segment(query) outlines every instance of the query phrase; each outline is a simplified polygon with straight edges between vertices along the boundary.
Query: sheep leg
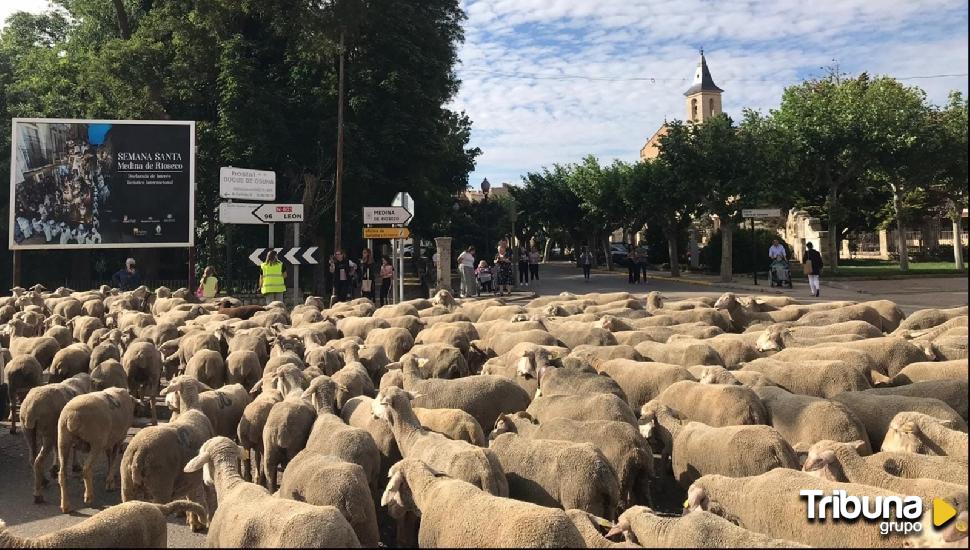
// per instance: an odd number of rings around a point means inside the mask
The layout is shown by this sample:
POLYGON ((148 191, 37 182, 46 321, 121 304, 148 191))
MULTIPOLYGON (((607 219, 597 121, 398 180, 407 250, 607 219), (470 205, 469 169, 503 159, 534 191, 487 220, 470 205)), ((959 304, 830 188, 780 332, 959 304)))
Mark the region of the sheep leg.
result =
POLYGON ((120 444, 115 444, 108 450, 106 450, 106 456, 108 463, 108 468, 105 483, 105 491, 112 492, 117 489, 118 481, 118 476, 120 476, 120 464, 115 464, 119 457, 120 444))
POLYGON ((243 479, 251 482, 252 480, 251 464, 252 456, 252 452, 250 449, 246 449, 246 451, 240 461, 241 467, 240 474, 243 479))
POLYGON ((142 399, 144 408, 145 407, 148 409, 153 426, 157 426, 158 422, 155 407, 154 396, 147 396, 142 399))
POLYGON ((71 459, 73 442, 71 437, 67 434, 61 433, 59 436, 58 446, 59 462, 60 466, 58 474, 60 489, 61 506, 61 511, 66 514, 71 512, 71 508, 69 494, 67 487, 68 481, 67 473, 68 469, 68 464, 71 459))
POLYGON ((48 485, 48 481, 45 476, 44 467, 48 461, 55 443, 51 437, 45 436, 40 445, 39 450, 33 458, 32 464, 34 479, 34 504, 40 504, 44 502, 43 489, 48 485))
POLYGON ((94 496, 94 463, 96 459, 100 454, 102 450, 96 448, 92 445, 90 450, 84 462, 82 469, 82 473, 84 484, 84 501, 85 505, 90 506, 93 504, 94 496))
POLYGON ((253 472, 252 473, 253 477, 252 482, 261 485, 265 484, 265 477, 263 469, 261 467, 262 454, 261 450, 257 448, 253 448, 251 451, 251 459, 253 472))
POLYGON ((281 461, 281 451, 274 445, 270 445, 269 448, 264 448, 263 467, 265 479, 265 486, 271 493, 276 491, 277 473, 278 467, 281 461))
POLYGON ((11 423, 9 434, 17 434, 16 426, 19 415, 19 402, 17 398, 17 391, 10 385, 8 385, 8 398, 10 410, 9 419, 11 423))
POLYGON ((206 511, 206 517, 203 518, 192 512, 187 512, 186 517, 187 523, 195 533, 203 530, 207 527, 209 516, 211 513, 207 499, 202 485, 196 485, 190 494, 186 495, 188 499, 201 505, 206 511))

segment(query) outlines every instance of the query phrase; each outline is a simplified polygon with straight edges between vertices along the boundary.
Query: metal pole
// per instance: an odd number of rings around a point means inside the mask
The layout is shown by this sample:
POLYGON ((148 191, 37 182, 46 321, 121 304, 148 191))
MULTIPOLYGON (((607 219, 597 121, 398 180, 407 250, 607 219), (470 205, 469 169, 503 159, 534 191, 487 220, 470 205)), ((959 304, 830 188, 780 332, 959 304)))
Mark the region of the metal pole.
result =
POLYGON ((404 247, 404 238, 398 240, 398 244, 400 248, 399 261, 399 291, 400 301, 404 302, 404 247))
POLYGON ((275 248, 275 233, 274 231, 275 227, 275 223, 268 223, 268 248, 271 249, 275 248))
MULTIPOLYGON (((301 293, 299 279, 299 258, 297 263, 293 265, 293 304, 295 306, 301 302, 301 293)), ((293 243, 295 248, 300 248, 300 236, 299 223, 293 223, 293 243)))
MULTIPOLYGON (((398 303, 398 286, 396 278, 400 276, 396 269, 394 269, 394 276, 392 277, 391 290, 392 295, 391 300, 394 304, 398 303)), ((395 242, 392 238, 389 243, 391 254, 391 263, 392 267, 396 265, 396 258, 397 252, 395 242)))
POLYGON ((13 259, 12 286, 15 287, 20 286, 21 282, 21 250, 13 250, 12 253, 13 259))
POLYGON ((752 247, 752 255, 753 277, 754 285, 757 286, 758 285, 757 272, 757 249, 756 251, 757 244, 755 232, 754 222, 754 218, 750 218, 751 237, 752 247))
POLYGON ((338 103, 337 120, 338 132, 335 165, 335 212, 334 251, 342 247, 341 237, 342 211, 342 188, 343 166, 344 128, 344 114, 343 109, 345 84, 345 35, 341 31, 340 40, 340 50, 338 84, 338 103))

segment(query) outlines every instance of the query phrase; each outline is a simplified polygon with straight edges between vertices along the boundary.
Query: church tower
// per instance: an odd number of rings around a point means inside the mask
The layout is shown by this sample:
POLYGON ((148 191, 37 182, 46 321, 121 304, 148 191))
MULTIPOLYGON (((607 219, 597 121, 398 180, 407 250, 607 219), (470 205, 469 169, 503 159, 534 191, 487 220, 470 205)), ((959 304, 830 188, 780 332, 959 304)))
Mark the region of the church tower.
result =
POLYGON ((701 49, 699 62, 696 69, 693 84, 685 93, 687 110, 687 122, 692 123, 701 123, 722 112, 721 94, 723 90, 716 86, 713 81, 702 50, 701 49))

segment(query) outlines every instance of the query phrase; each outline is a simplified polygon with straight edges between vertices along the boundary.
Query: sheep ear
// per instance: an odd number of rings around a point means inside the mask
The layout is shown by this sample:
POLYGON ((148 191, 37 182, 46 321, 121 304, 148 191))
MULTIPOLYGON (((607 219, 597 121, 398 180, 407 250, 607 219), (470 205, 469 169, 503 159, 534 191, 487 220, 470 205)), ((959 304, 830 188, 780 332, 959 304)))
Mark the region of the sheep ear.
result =
POLYGON ((210 458, 208 452, 203 451, 187 463, 183 470, 184 472, 189 473, 196 472, 203 468, 204 465, 209 462, 210 458))
POLYGON ((236 447, 238 455, 240 459, 241 460, 245 460, 248 455, 248 451, 243 447, 239 445, 236 446, 236 447))
POLYGON ((945 420, 939 420, 939 423, 943 426, 949 428, 954 428, 955 426, 955 422, 951 419, 947 419, 945 420))
POLYGON ((797 453, 807 453, 811 446, 809 443, 803 441, 799 441, 792 446, 793 450, 797 453))
POLYGON ((165 388, 161 389, 160 393, 159 391, 159 396, 165 396, 169 393, 170 389, 171 386, 166 386, 165 388))
POLYGON ((394 472, 391 477, 385 490, 382 495, 380 502, 381 506, 387 506, 392 502, 398 502, 400 498, 399 495, 399 487, 401 483, 402 475, 400 472, 394 472))
POLYGON ((848 443, 858 452, 860 452, 866 445, 866 443, 862 440, 856 440, 848 443))
POLYGON ((254 395, 260 392, 262 388, 263 382, 263 380, 259 380, 249 391, 250 395, 254 395))
POLYGON ((413 401, 423 396, 423 395, 424 394, 407 391, 404 393, 408 396, 409 400, 413 401))

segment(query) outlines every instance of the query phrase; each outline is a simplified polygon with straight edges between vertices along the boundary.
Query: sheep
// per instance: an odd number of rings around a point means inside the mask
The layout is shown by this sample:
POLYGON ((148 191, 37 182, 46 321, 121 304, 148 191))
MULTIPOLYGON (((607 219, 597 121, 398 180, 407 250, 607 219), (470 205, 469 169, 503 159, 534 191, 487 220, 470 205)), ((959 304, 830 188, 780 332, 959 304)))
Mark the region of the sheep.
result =
MULTIPOLYGON (((783 538, 811 546, 826 547, 886 547, 897 548, 903 546, 907 536, 900 533, 881 534, 879 529, 866 521, 806 521, 805 499, 798 494, 804 490, 818 490, 820 494, 831 495, 836 490, 842 490, 855 497, 898 496, 893 492, 860 484, 838 483, 816 478, 801 471, 789 469, 776 469, 758 476, 737 478, 711 474, 701 477, 690 487, 685 507, 693 513, 697 510, 710 511, 744 528, 775 538, 783 538)), ((818 498, 810 498, 807 506, 817 506, 818 498)))
POLYGON ((883 333, 891 333, 897 329, 900 323, 904 320, 906 316, 896 303, 889 300, 874 300, 859 303, 859 305, 869 306, 877 311, 881 318, 882 323, 879 327, 883 333))
POLYGON ((104 361, 113 359, 120 362, 122 358, 122 351, 120 346, 112 342, 102 342, 93 347, 90 352, 89 371, 92 371, 104 361))
POLYGON ((681 413, 685 419, 704 423, 713 427, 753 424, 768 424, 768 414, 761 401, 752 389, 743 386, 702 384, 693 381, 686 380, 673 383, 664 389, 656 399, 661 403, 681 413))
POLYGON ((59 479, 61 500, 60 509, 66 514, 72 511, 67 485, 68 465, 75 447, 84 447, 88 451, 82 470, 84 482, 84 503, 89 506, 94 502, 93 469, 95 459, 103 453, 108 457, 108 471, 105 484, 106 490, 113 490, 117 482, 118 471, 115 462, 128 429, 132 424, 135 401, 125 388, 109 388, 101 391, 74 396, 62 409, 58 419, 58 434, 57 438, 59 465, 59 479))
POLYGON ((402 456, 406 458, 420 459, 433 468, 440 468, 449 475, 468 482, 485 491, 494 495, 504 497, 509 495, 509 485, 498 458, 494 452, 471 444, 465 441, 451 440, 440 434, 426 430, 421 425, 413 411, 411 401, 414 396, 409 392, 396 388, 390 388, 371 402, 373 415, 388 422, 402 456))
POLYGON ((246 406, 237 426, 237 436, 240 446, 245 450, 242 465, 242 477, 247 480, 261 485, 265 482, 261 467, 263 451, 262 433, 269 414, 274 405, 283 399, 281 392, 274 388, 266 388, 246 406))
POLYGON ((374 396, 376 392, 374 385, 367 370, 361 363, 356 360, 355 349, 354 354, 350 355, 344 367, 332 375, 331 378, 337 386, 336 400, 337 410, 341 409, 349 399, 361 395, 374 396))
POLYGON ((718 298, 713 307, 717 310, 725 311, 729 318, 733 328, 737 332, 742 332, 751 325, 758 323, 772 323, 783 320, 794 320, 775 312, 766 312, 756 311, 748 307, 744 306, 734 293, 728 292, 718 298))
POLYGON ((935 362, 933 361, 912 363, 903 368, 889 381, 887 385, 898 386, 918 382, 934 380, 961 380, 966 381, 968 377, 968 363, 966 359, 935 362))
POLYGON ((566 395, 587 395, 595 393, 608 393, 616 396, 624 401, 628 401, 627 397, 618 384, 608 376, 599 374, 593 369, 586 370, 580 367, 570 367, 556 368, 547 364, 540 366, 537 376, 539 383, 537 396, 542 395, 546 396, 559 394, 566 395))
POLYGON ((283 366, 277 376, 281 381, 277 387, 284 396, 282 400, 274 404, 267 418, 263 431, 263 460, 262 466, 266 489, 274 492, 277 487, 277 468, 281 465, 285 466, 305 445, 316 416, 316 412, 310 402, 304 399, 302 385, 297 381, 303 379, 297 368, 290 366, 283 366))
MULTIPOLYGON (((905 366, 912 363, 926 361, 930 359, 923 350, 906 340, 894 337, 885 337, 881 338, 871 338, 863 340, 838 344, 839 350, 857 350, 866 353, 875 365, 878 372, 889 377, 895 376, 905 366)), ((832 344, 820 344, 808 349, 827 348, 836 347, 832 344)))
POLYGON ((827 344, 819 347, 791 348, 786 348, 772 355, 769 359, 777 361, 789 362, 798 364, 810 360, 841 361, 865 376, 870 383, 888 380, 885 369, 875 361, 873 357, 861 350, 844 348, 842 343, 838 346, 827 344))
POLYGON ((846 391, 858 391, 871 389, 871 385, 865 375, 842 361, 807 360, 796 363, 780 361, 770 358, 764 358, 743 364, 740 372, 761 372, 769 382, 792 393, 828 398, 846 391))
POLYGON ((730 369, 735 369, 742 363, 755 360, 765 355, 755 348, 756 340, 748 335, 724 334, 701 340, 687 335, 674 334, 667 340, 668 344, 679 342, 691 342, 704 344, 712 348, 721 359, 721 364, 730 369))
POLYGON ((128 381, 127 374, 119 361, 114 359, 109 359, 99 364, 91 370, 90 375, 92 382, 92 388, 97 391, 109 388, 109 387, 128 388, 128 381))
POLYGON ((617 341, 610 331, 593 326, 587 323, 568 321, 549 321, 541 317, 540 321, 549 333, 566 347, 572 349, 582 345, 605 346, 618 345, 617 341))
POLYGON ((381 499, 381 506, 387 505, 392 516, 400 517, 406 512, 413 512, 421 515, 418 546, 423 548, 436 547, 482 547, 503 548, 522 547, 585 548, 585 541, 564 511, 492 495, 465 481, 452 478, 438 472, 420 460, 404 459, 392 467, 390 480, 381 499))
POLYGON ((378 345, 383 347, 386 354, 391 361, 397 361, 415 345, 415 339, 407 329, 402 328, 388 327, 389 328, 375 329, 366 334, 365 344, 373 346, 378 345))
POLYGON ((255 352, 247 350, 237 350, 229 353, 225 360, 226 384, 241 384, 246 388, 252 388, 262 377, 262 368, 260 364, 258 355, 255 352))
POLYGON ((968 478, 968 465, 966 461, 943 456, 938 456, 901 452, 882 451, 863 458, 870 465, 880 469, 893 476, 904 478, 929 478, 956 484, 961 484, 966 482, 968 478))
POLYGON ((28 449, 28 454, 34 478, 34 503, 44 503, 43 489, 48 483, 43 472, 52 453, 57 447, 58 419, 63 408, 73 397, 90 392, 92 388, 92 378, 86 373, 81 373, 62 382, 35 387, 29 391, 21 404, 20 415, 24 428, 24 433, 28 449))
POLYGON ((643 341, 636 345, 635 349, 647 361, 651 361, 685 366, 700 365, 717 365, 724 366, 724 361, 715 349, 702 341, 688 340, 677 340, 660 343, 649 341, 643 341))
POLYGON ((380 452, 374 440, 366 430, 346 425, 334 410, 335 397, 340 385, 324 375, 314 379, 302 395, 303 399, 310 402, 317 413, 306 442, 305 449, 321 455, 331 455, 348 462, 360 465, 363 469, 367 480, 370 485, 375 497, 379 489, 377 480, 381 470, 380 452))
POLYGON ((42 368, 46 369, 50 367, 54 357, 60 349, 58 342, 53 338, 48 336, 26 337, 15 335, 11 336, 10 343, 8 347, 12 357, 27 355, 34 357, 40 364, 42 368))
POLYGON ((625 359, 635 361, 642 361, 643 359, 633 346, 627 345, 603 346, 581 345, 571 350, 568 356, 578 358, 582 363, 587 364, 595 368, 601 363, 611 360, 618 359, 625 359))
POLYGON ((946 309, 924 309, 916 311, 910 315, 900 323, 894 334, 901 334, 910 331, 927 329, 940 325, 953 318, 961 316, 967 316, 970 309, 966 306, 946 309))
POLYGON ((9 532, 4 523, 0 520, 0 548, 39 548, 43 547, 80 548, 167 548, 167 522, 166 517, 174 513, 188 513, 197 512, 201 509, 197 504, 189 501, 182 500, 164 504, 157 504, 138 501, 127 502, 111 506, 80 522, 71 526, 33 538, 17 537, 9 532))
POLYGON ((154 345, 146 342, 136 342, 129 346, 122 357, 122 364, 128 377, 130 392, 148 409, 153 426, 158 424, 154 401, 158 394, 162 367, 161 362, 161 354, 154 345))
POLYGON ((913 479, 894 476, 889 474, 880 468, 869 464, 858 454, 857 449, 863 442, 854 442, 846 443, 823 440, 815 444, 810 448, 802 470, 822 479, 833 481, 856 483, 884 489, 900 494, 917 496, 927 502, 940 498, 955 504, 958 509, 967 509, 967 487, 965 483, 950 483, 934 479, 922 478, 913 479))
POLYGON ((934 398, 943 401, 965 420, 967 420, 968 412, 968 384, 966 380, 933 380, 897 386, 877 388, 865 390, 865 393, 877 395, 895 395, 915 397, 934 398))
POLYGON ((9 417, 11 422, 10 433, 15 435, 17 421, 22 402, 26 395, 30 390, 43 384, 43 368, 36 358, 30 355, 22 355, 13 358, 3 366, 3 377, 6 383, 10 410, 9 417))
POLYGON ((709 548, 756 548, 807 547, 804 545, 781 539, 777 539, 740 527, 717 515, 701 510, 694 511, 679 517, 662 517, 657 515, 649 508, 642 506, 635 506, 624 511, 606 536, 612 536, 623 534, 628 541, 650 548, 680 547, 709 548))
POLYGON ((466 412, 458 409, 436 409, 414 408, 414 412, 422 427, 430 431, 442 434, 450 439, 466 441, 480 447, 485 447, 487 442, 482 428, 474 418, 466 412))
MULTIPOLYGON (((173 391, 179 394, 181 402, 188 407, 181 410, 177 418, 167 424, 148 427, 137 432, 124 451, 121 461, 121 482, 122 500, 126 502, 136 499, 162 503, 171 501, 176 496, 184 497, 207 509, 201 475, 183 472, 183 467, 197 454, 203 443, 214 436, 213 425, 203 412, 196 408, 201 384, 193 378, 183 375, 175 378, 161 392, 161 396, 173 391)), ((208 519, 208 510, 201 515, 188 513, 187 521, 195 532, 204 528, 208 519)))
POLYGON ((463 353, 467 353, 471 342, 480 339, 480 335, 474 324, 468 321, 447 322, 439 322, 422 330, 414 339, 414 344, 420 344, 439 343, 451 345, 460 348, 463 353))
POLYGON ((554 418, 568 418, 576 420, 605 420, 626 422, 636 427, 636 416, 624 400, 610 393, 599 393, 587 396, 575 395, 559 395, 541 396, 532 401, 526 410, 530 415, 541 423, 554 418))
POLYGON ((572 509, 565 512, 584 540, 585 548, 640 548, 640 546, 631 542, 615 543, 604 537, 604 529, 608 530, 613 527, 612 523, 604 519, 593 515, 581 510, 572 509))
POLYGON ((846 392, 833 397, 833 400, 843 403, 862 421, 866 428, 870 442, 874 445, 882 442, 885 438, 891 422, 896 413, 910 411, 918 412, 946 420, 953 420, 955 426, 962 431, 967 431, 967 424, 952 408, 942 401, 933 398, 913 397, 897 395, 878 395, 867 392, 846 392))
POLYGON ((210 522, 206 543, 213 547, 360 547, 360 543, 351 525, 335 507, 319 506, 288 499, 275 498, 263 487, 243 480, 239 475, 238 463, 244 451, 227 438, 217 436, 206 442, 195 457, 183 468, 187 472, 203 471, 204 482, 216 489, 219 505, 210 522))
POLYGON ((464 410, 473 416, 480 426, 492 426, 500 414, 524 410, 530 404, 530 396, 513 381, 501 376, 487 375, 475 375, 453 380, 435 379, 424 379, 416 364, 409 362, 403 364, 404 382, 404 389, 419 395, 414 403, 414 407, 431 408, 448 408, 464 410))
POLYGON ((211 388, 216 389, 221 387, 226 384, 227 378, 227 370, 222 355, 217 351, 206 349, 202 349, 194 354, 185 367, 184 374, 191 376, 211 388))
POLYGON ((816 326, 825 325, 854 320, 860 320, 865 321, 871 324, 875 327, 880 328, 883 323, 883 318, 877 310, 870 306, 859 304, 855 304, 837 308, 810 312, 801 317, 795 322, 795 326, 816 326))
POLYGON ((529 343, 541 346, 557 346, 562 345, 557 338, 542 328, 501 333, 487 340, 487 347, 488 351, 495 355, 502 355, 507 353, 521 343, 529 343))
POLYGON ((521 437, 514 433, 505 433, 490 441, 489 449, 493 451, 508 479, 509 497, 546 506, 579 509, 607 519, 615 519, 619 506, 619 483, 613 470, 601 453, 591 444, 521 437))
POLYGON ((792 326, 788 323, 777 324, 758 330, 759 334, 755 348, 762 352, 775 351, 791 347, 806 347, 822 343, 837 343, 861 340, 867 338, 875 338, 883 336, 882 332, 876 327, 866 321, 846 321, 846 322, 820 326, 792 326))
POLYGON ((667 386, 682 380, 696 380, 684 366, 661 363, 632 361, 625 359, 613 359, 596 365, 597 370, 615 380, 626 396, 630 407, 634 410, 639 410, 642 405, 658 396, 667 386))
POLYGON ((793 394, 781 388, 770 386, 752 388, 760 399, 768 412, 771 426, 777 430, 796 451, 804 449, 820 440, 827 439, 839 441, 850 441, 861 440, 870 443, 864 424, 849 408, 840 402, 803 395, 793 394))
POLYGON ((349 426, 363 430, 370 436, 378 450, 381 468, 381 476, 385 475, 388 468, 402 458, 392 431, 386 421, 374 417, 372 410, 372 403, 375 399, 364 396, 359 396, 350 400, 340 412, 342 421, 349 426))
POLYGON ((525 314, 529 312, 524 307, 517 305, 492 305, 483 310, 476 321, 477 323, 481 323, 493 320, 509 319, 518 314, 525 314))
POLYGON ((58 343, 58 345, 62 348, 69 346, 73 341, 73 337, 71 331, 65 326, 52 326, 44 332, 43 336, 54 338, 58 343))
POLYGON ((405 315, 386 318, 388 317, 383 317, 388 323, 390 328, 403 328, 409 331, 413 338, 416 338, 418 335, 425 327, 424 323, 417 314, 413 315, 405 315))
POLYGON ((318 454, 305 449, 293 458, 283 474, 278 495, 279 497, 321 506, 332 506, 338 509, 351 525, 362 547, 377 548, 379 543, 378 523, 374 504, 363 468, 359 465, 346 462, 337 457, 318 454))
POLYGON ((968 437, 966 432, 951 429, 955 423, 936 415, 905 411, 896 414, 891 421, 882 447, 884 451, 892 451, 949 456, 966 462, 968 457, 968 437))
POLYGON ((938 337, 932 341, 927 351, 927 355, 934 358, 939 361, 943 361, 968 358, 968 337, 966 328, 952 330, 955 334, 948 333, 938 337))
POLYGON ((384 319, 377 318, 345 317, 337 321, 337 327, 343 335, 348 337, 355 336, 362 338, 366 338, 367 334, 372 330, 380 328, 390 328, 389 323, 384 319))

